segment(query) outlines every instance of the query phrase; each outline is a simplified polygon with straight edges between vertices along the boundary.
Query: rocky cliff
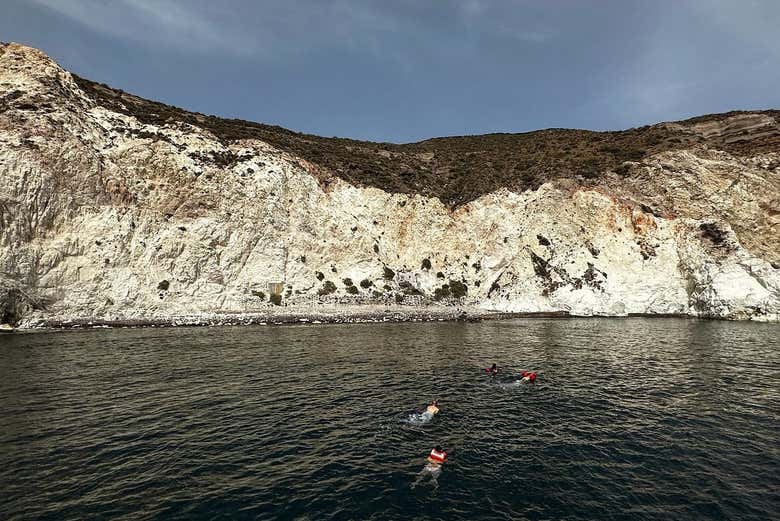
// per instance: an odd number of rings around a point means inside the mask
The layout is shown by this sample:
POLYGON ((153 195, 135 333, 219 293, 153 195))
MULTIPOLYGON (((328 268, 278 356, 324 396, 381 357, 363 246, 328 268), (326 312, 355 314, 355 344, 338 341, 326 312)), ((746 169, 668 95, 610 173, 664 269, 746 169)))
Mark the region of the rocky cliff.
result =
POLYGON ((197 114, 150 101, 69 74, 38 50, 6 43, 0 47, 0 321, 30 326, 53 319, 87 318, 99 321, 221 313, 268 313, 288 306, 316 310, 336 303, 462 307, 507 312, 566 312, 579 315, 682 314, 707 317, 780 320, 780 111, 729 113, 617 132, 602 133, 557 129, 524 134, 441 138, 404 146, 303 135, 276 127, 197 114))

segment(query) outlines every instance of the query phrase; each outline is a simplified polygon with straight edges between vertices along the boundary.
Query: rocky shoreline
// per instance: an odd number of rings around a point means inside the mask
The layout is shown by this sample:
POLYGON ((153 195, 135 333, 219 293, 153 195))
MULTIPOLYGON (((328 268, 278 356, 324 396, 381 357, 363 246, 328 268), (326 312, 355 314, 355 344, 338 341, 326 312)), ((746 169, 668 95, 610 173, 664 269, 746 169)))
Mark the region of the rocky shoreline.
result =
MULTIPOLYGON (((59 316, 30 318, 19 324, 16 331, 47 330, 62 330, 116 328, 168 327, 203 327, 224 326, 336 324, 421 322, 475 322, 489 320, 505 320, 519 318, 606 318, 602 315, 576 315, 565 311, 551 312, 502 312, 470 307, 455 308, 428 306, 346 306, 323 309, 315 309, 300 307, 252 313, 214 313, 183 315, 162 315, 133 318, 76 317, 59 316)), ((636 317, 659 318, 698 318, 690 315, 680 314, 630 314, 622 316, 613 316, 607 318, 629 318, 636 317)))

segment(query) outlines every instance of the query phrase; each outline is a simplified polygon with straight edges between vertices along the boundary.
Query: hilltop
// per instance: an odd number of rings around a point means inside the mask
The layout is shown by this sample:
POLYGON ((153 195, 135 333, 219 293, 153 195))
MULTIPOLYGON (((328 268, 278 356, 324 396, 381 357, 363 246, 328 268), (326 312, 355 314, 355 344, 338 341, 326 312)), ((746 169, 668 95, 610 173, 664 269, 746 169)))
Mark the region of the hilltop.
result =
MULTIPOLYGON (((74 75, 74 79, 84 92, 103 107, 131 116, 149 125, 189 124, 209 131, 225 145, 245 139, 261 140, 289 153, 321 166, 333 174, 355 185, 375 187, 393 193, 416 194, 437 198, 447 205, 458 206, 501 188, 519 191, 536 189, 543 183, 564 178, 576 178, 585 183, 594 184, 608 171, 617 169, 627 161, 639 161, 658 153, 705 146, 743 157, 780 150, 780 110, 754 112, 738 111, 702 116, 675 123, 663 123, 628 130, 608 132, 568 129, 549 129, 517 134, 495 134, 432 138, 420 142, 400 145, 303 134, 277 126, 201 114, 142 98, 74 75)), ((222 160, 229 164, 231 157, 222 160)))

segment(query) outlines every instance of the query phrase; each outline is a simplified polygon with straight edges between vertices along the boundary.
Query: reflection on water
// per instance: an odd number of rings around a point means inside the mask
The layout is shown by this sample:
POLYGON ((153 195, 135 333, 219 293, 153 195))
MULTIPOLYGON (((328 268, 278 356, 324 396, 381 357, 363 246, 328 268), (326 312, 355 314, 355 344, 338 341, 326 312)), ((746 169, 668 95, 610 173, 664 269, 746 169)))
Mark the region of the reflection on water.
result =
POLYGON ((0 519, 159 518, 236 518, 385 519, 403 517, 431 519, 713 519, 767 519, 777 515, 780 484, 780 350, 778 325, 666 319, 532 319, 501 322, 235 328, 109 330, 0 336, 0 519), (412 489, 431 448, 439 443, 451 455, 438 478, 438 490, 426 479, 412 489), (441 412, 431 421, 422 421, 421 408, 433 398, 440 399, 441 412), (520 370, 537 370, 536 385, 518 384, 520 370), (493 380, 483 370, 495 361, 505 371, 493 380))

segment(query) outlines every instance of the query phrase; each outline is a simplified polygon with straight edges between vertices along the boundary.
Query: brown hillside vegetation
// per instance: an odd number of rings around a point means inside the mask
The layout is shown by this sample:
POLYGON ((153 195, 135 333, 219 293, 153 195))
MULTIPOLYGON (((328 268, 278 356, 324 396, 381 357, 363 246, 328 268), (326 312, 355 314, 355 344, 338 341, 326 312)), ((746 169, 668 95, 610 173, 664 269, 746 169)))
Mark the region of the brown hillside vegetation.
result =
POLYGON ((378 143, 341 138, 328 138, 294 132, 280 127, 234 119, 227 119, 190 112, 176 107, 144 99, 74 75, 81 89, 106 108, 137 117, 142 122, 159 125, 181 122, 207 129, 225 143, 243 139, 259 139, 287 152, 324 167, 335 175, 359 186, 371 186, 398 193, 415 193, 438 198, 444 203, 454 207, 503 187, 519 191, 536 188, 544 182, 561 178, 574 178, 584 184, 597 182, 603 172, 612 171, 625 174, 629 171, 623 164, 627 161, 640 161, 650 154, 705 145, 741 156, 780 150, 780 111, 738 112, 698 117, 676 124, 661 124, 621 131, 605 132, 565 129, 552 129, 516 134, 497 134, 436 138, 409 144, 378 143), (767 116, 776 120, 754 126, 725 125, 726 132, 701 132, 698 127, 712 124, 716 127, 731 117, 740 115, 767 116))

